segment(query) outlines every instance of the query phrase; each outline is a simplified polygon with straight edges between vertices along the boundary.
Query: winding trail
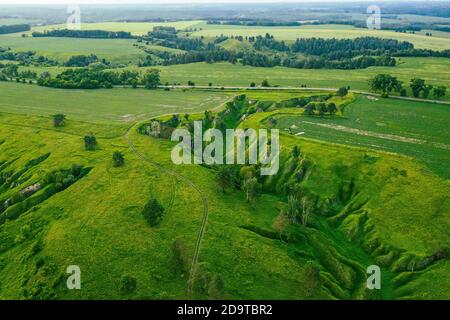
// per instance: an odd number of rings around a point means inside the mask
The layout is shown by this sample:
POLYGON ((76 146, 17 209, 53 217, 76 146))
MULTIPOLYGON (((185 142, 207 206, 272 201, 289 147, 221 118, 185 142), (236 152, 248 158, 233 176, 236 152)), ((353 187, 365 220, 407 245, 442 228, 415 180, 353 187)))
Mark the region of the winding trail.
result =
MULTIPOLYGON (((206 196, 201 189, 190 180, 190 179, 183 176, 175 171, 165 167, 158 163, 149 159, 144 155, 138 151, 136 147, 130 138, 130 132, 139 124, 135 124, 135 125, 129 128, 126 133, 124 137, 130 148, 134 154, 138 156, 138 158, 147 163, 153 166, 162 172, 167 174, 178 180, 187 184, 195 190, 199 195, 201 199, 203 208, 203 213, 201 225, 197 238, 194 250, 194 254, 192 259, 188 282, 187 295, 188 299, 192 299, 192 290, 200 252, 201 246, 204 236, 206 228, 208 221, 208 216, 209 212, 208 207, 208 201, 206 196)), ((173 205, 175 188, 174 187, 172 191, 171 206, 173 205)))

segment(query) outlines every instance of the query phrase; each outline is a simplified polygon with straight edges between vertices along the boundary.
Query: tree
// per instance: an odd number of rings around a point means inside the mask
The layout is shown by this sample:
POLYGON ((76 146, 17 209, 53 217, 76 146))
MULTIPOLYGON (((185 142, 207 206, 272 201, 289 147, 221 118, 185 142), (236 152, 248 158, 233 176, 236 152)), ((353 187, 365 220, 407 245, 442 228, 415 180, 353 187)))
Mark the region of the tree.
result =
POLYGON ((119 167, 123 166, 125 161, 124 156, 121 152, 117 151, 116 150, 113 154, 113 166, 115 167, 119 167))
POLYGON ((256 83, 254 82, 253 81, 250 85, 251 89, 252 88, 256 87, 256 83))
POLYGON ((97 145, 97 141, 95 136, 93 135, 89 135, 84 137, 85 147, 86 150, 93 150, 95 149, 97 145))
POLYGON ((298 199, 295 195, 292 195, 288 196, 288 203, 286 211, 286 215, 289 220, 293 223, 296 223, 300 212, 300 205, 298 199))
POLYGON ((188 86, 193 86, 191 87, 195 86, 195 82, 194 82, 190 80, 188 82, 188 86))
POLYGON ((268 81, 269 80, 264 79, 266 80, 263 80, 261 86, 264 87, 270 87, 270 85, 268 81))
POLYGON ((142 81, 146 88, 148 89, 152 89, 158 87, 159 84, 160 86, 160 71, 157 69, 150 69, 152 70, 148 70, 144 75, 142 81))
POLYGON ((318 108, 320 116, 326 115, 325 114, 328 110, 326 104, 322 102, 318 104, 318 108))
POLYGON ((433 88, 433 86, 431 85, 427 85, 425 86, 424 86, 422 95, 424 99, 428 98, 429 95, 433 88))
POLYGON ((381 91, 383 93, 389 93, 393 91, 400 92, 402 88, 402 82, 397 79, 397 78, 392 76, 388 74, 378 74, 373 78, 369 80, 369 86, 372 91, 377 92, 381 91))
POLYGON ((311 211, 311 207, 307 198, 308 197, 303 197, 301 203, 301 212, 302 210, 301 216, 302 224, 305 226, 307 226, 309 218, 311 211))
POLYGON ((288 224, 288 220, 286 216, 283 212, 280 212, 273 224, 272 227, 275 231, 279 233, 279 237, 281 241, 282 239, 282 234, 288 224))
POLYGON ((411 79, 410 83, 410 87, 412 91, 414 97, 419 97, 421 91, 423 91, 425 87, 425 80, 417 78, 413 78, 415 79, 411 79))
POLYGON ((348 88, 346 87, 342 87, 340 88, 339 88, 336 94, 341 97, 343 97, 347 95, 348 93, 348 88))
POLYGON ((189 256, 187 247, 185 243, 182 238, 177 238, 174 242, 172 247, 173 259, 173 264, 175 273, 180 273, 184 274, 188 272, 189 268, 189 256))
POLYGON ((330 115, 334 115, 338 110, 336 104, 332 102, 330 102, 327 107, 327 110, 330 115))
POLYGON ((62 114, 57 114, 53 115, 53 126, 56 127, 60 127, 65 125, 66 115, 62 114))
POLYGON ((257 180, 256 178, 252 177, 253 178, 248 178, 244 181, 243 185, 243 189, 246 194, 246 196, 247 202, 252 203, 254 202, 260 191, 260 185, 257 180))
POLYGON ((314 115, 316 108, 316 107, 315 103, 308 103, 305 108, 305 114, 310 115, 314 115))
POLYGON ((223 193, 225 193, 227 188, 231 187, 233 176, 232 178, 232 173, 229 166, 223 165, 219 167, 219 170, 216 178, 218 183, 221 188, 223 193))
POLYGON ((444 86, 437 86, 439 87, 434 87, 433 92, 433 96, 436 98, 441 98, 445 96, 446 94, 446 87, 444 86))
POLYGON ((300 149, 296 144, 292 150, 292 153, 291 153, 294 159, 298 159, 300 157, 301 153, 300 149))
POLYGON ((163 207, 157 199, 151 198, 148 202, 144 207, 142 213, 145 219, 146 219, 150 226, 154 227, 158 225, 162 219, 165 211, 164 207, 163 207))

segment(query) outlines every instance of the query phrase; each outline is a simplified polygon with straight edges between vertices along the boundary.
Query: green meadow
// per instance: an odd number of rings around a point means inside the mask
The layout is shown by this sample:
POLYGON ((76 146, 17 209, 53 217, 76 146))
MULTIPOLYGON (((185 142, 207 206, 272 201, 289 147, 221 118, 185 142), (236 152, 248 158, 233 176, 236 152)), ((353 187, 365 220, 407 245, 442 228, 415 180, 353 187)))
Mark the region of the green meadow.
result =
POLYGON ((70 90, 46 88, 33 85, 1 82, 0 87, 1 97, 0 104, 0 110, 4 112, 44 116, 50 116, 57 113, 64 113, 71 119, 97 123, 129 124, 140 120, 165 114, 182 113, 194 113, 214 108, 227 100, 228 96, 222 92, 210 93, 199 91, 186 91, 178 90, 166 91, 160 90, 152 91, 128 88, 120 88, 112 90, 70 90))
POLYGON ((126 39, 92 39, 70 38, 57 38, 53 37, 45 38, 22 37, 19 35, 4 35, 0 37, 0 47, 10 48, 14 51, 34 51, 38 54, 62 63, 66 62, 71 56, 78 55, 84 55, 95 54, 101 59, 103 58, 109 61, 117 63, 129 64, 136 63, 145 57, 144 52, 133 46, 136 40, 126 39))
MULTIPOLYGON (((371 67, 366 69, 354 70, 302 69, 296 69, 280 67, 270 68, 262 68, 224 63, 217 63, 213 64, 201 63, 160 67, 161 71, 162 81, 171 83, 178 82, 186 84, 190 79, 199 85, 206 85, 210 82, 218 86, 249 86, 252 81, 259 84, 266 78, 271 85, 289 86, 298 87, 303 84, 313 88, 336 88, 342 86, 349 86, 353 89, 368 90, 368 83, 369 79, 380 73, 389 73, 401 79, 408 89, 410 78, 419 77, 425 79, 429 84, 450 86, 450 60, 443 58, 400 58, 398 66, 394 67, 371 67)), ((450 98, 449 92, 446 99, 450 98)))
POLYGON ((381 30, 371 30, 342 25, 309 25, 294 27, 250 27, 227 25, 220 25, 206 24, 202 26, 202 30, 193 33, 194 36, 202 36, 210 38, 222 35, 230 36, 234 35, 249 36, 264 36, 267 32, 274 36, 277 40, 294 41, 298 38, 309 38, 313 37, 320 38, 336 38, 338 39, 364 37, 371 36, 375 37, 396 39, 400 41, 407 41, 413 43, 416 48, 424 48, 436 50, 444 50, 450 48, 450 39, 438 33, 431 37, 421 34, 399 33, 393 31, 381 30))
MULTIPOLYGON (((38 104, 35 113, 17 111, 11 115, 11 110, 0 104, 0 170, 17 172, 24 167, 22 182, 11 189, 1 189, 0 199, 5 198, 53 170, 69 168, 74 162, 92 168, 90 172, 67 189, 2 224, 0 230, 1 298, 68 299, 184 299, 188 296, 199 299, 442 299, 448 297, 448 259, 443 259, 424 268, 410 269, 411 263, 419 263, 449 243, 448 181, 427 171, 414 159, 361 147, 357 148, 281 134, 281 166, 279 174, 267 180, 265 190, 254 205, 248 204, 242 191, 232 190, 223 193, 217 184, 214 169, 193 165, 178 166, 171 163, 170 155, 173 143, 139 134, 134 125, 126 139, 123 132, 114 137, 100 138, 96 151, 84 151, 81 130, 76 135, 73 130, 85 126, 74 114, 68 114, 68 126, 56 129, 52 128, 50 114, 44 104, 38 104), (299 146, 303 156, 311 165, 308 177, 302 184, 304 190, 318 192, 321 204, 344 202, 338 211, 316 211, 311 218, 310 228, 293 224, 285 231, 289 240, 281 241, 272 226, 286 199, 275 187, 291 179, 293 166, 302 165, 291 158, 290 151, 294 145, 299 146), (175 268, 172 248, 175 239, 182 239, 189 257, 193 255, 204 209, 201 196, 207 199, 208 224, 201 246, 192 296, 187 291, 189 277, 175 268), (149 197, 157 197, 168 211, 159 227, 149 228, 141 214, 141 209, 149 197), (380 265, 383 272, 383 289, 375 293, 366 289, 365 267, 372 264, 380 265), (83 275, 82 290, 69 291, 65 287, 65 266, 79 265, 83 275), (123 151, 126 161, 124 167, 113 168, 110 154, 115 150, 123 151), (121 279, 126 276, 136 279, 137 286, 133 292, 121 292, 121 279), (30 167, 27 163, 45 154, 51 154, 46 160, 30 167), (221 286, 207 287, 210 279, 220 279, 221 286), (339 194, 350 187, 348 199, 339 194), (134 145, 139 157, 128 147, 130 142, 134 145), (180 174, 189 181, 179 179, 180 174)), ((106 132, 114 121, 92 110, 98 116, 89 122, 93 131, 106 132)), ((263 128, 270 113, 260 112, 249 117, 241 127, 263 128)), ((299 95, 256 92, 251 99, 274 101, 299 95)), ((389 121, 394 130, 410 121, 407 117, 389 121)), ((200 96, 211 101, 217 99, 217 93, 186 93, 200 96)), ((135 90, 141 94, 156 98, 160 91, 135 90)), ((91 96, 91 92, 75 92, 80 101, 91 96)), ((123 90, 111 89, 109 97, 122 96, 123 90)), ((155 106, 155 115, 167 113, 165 107, 155 106)), ((419 125, 410 130, 422 135, 425 129, 419 125)), ((417 109, 417 114, 429 114, 425 107, 417 109)), ((365 104, 358 100, 354 105, 362 109, 365 104)), ((67 96, 63 91, 55 90, 54 95, 67 96)), ((354 106, 350 104, 344 114, 350 113, 354 106)), ((168 98, 175 93, 162 91, 168 98)), ((223 98, 214 105, 219 106, 223 98)))
POLYGON ((394 100, 368 98, 361 95, 356 101, 345 108, 343 117, 312 117, 283 114, 279 116, 278 127, 283 130, 289 129, 292 134, 308 138, 342 144, 358 146, 411 156, 425 163, 430 169, 446 178, 450 178, 450 167, 447 160, 450 156, 450 148, 447 129, 450 125, 450 107, 446 105, 394 100))

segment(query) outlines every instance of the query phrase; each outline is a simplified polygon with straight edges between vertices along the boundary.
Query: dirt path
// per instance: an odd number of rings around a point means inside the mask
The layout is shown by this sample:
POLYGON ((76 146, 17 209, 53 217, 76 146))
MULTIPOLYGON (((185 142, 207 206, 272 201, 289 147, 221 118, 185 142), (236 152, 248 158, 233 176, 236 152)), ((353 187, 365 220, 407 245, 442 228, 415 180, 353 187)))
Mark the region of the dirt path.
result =
MULTIPOLYGON (((131 140, 129 135, 133 129, 136 125, 129 128, 127 132, 124 137, 130 148, 134 154, 138 156, 138 158, 147 163, 155 167, 160 171, 173 177, 174 179, 185 183, 194 189, 199 195, 201 199, 203 208, 203 213, 201 225, 197 238, 194 250, 194 254, 192 259, 188 282, 187 295, 190 300, 192 297, 192 291, 195 275, 196 270, 202 242, 204 237, 205 232, 208 221, 208 213, 209 215, 207 197, 199 187, 189 179, 181 175, 175 171, 165 167, 156 162, 149 159, 139 152, 136 147, 131 140)), ((172 206, 174 201, 175 195, 175 188, 172 189, 171 206, 172 206)))

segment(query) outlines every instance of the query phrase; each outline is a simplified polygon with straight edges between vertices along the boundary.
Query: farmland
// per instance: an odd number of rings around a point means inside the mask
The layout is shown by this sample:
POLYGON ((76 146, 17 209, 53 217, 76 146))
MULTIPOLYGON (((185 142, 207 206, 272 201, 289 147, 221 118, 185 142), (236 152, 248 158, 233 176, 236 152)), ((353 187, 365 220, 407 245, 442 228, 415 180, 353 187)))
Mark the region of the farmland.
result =
MULTIPOLYGON (((397 4, 382 18, 387 29, 374 31, 354 26, 367 18, 364 10, 341 3, 337 5, 297 6, 295 11, 285 4, 228 6, 172 5, 153 12, 146 7, 83 7, 82 29, 32 36, 32 32, 66 28, 64 15, 57 6, 21 13, 8 8, 0 24, 30 23, 32 31, 0 35, 0 299, 37 300, 260 300, 383 300, 450 299, 450 139, 450 53, 450 33, 444 30, 450 18, 441 16, 443 3, 425 3, 398 12, 397 4), (266 148, 275 154, 279 167, 273 175, 263 175, 264 161, 251 162, 252 133, 261 135, 266 128, 271 134, 266 148), (218 141, 234 129, 251 129, 243 139, 245 163, 224 165, 220 162, 230 154, 218 141), (81 290, 70 290, 67 266, 77 266, 81 271, 81 290), (381 286, 373 291, 368 284, 368 266, 380 267, 381 286), (204 138, 199 151, 214 153, 214 163, 198 163, 198 134, 204 138), (183 133, 178 145, 190 160, 176 165, 176 135, 183 133), (435 10, 421 16, 408 13, 417 8, 435 10), (213 128, 214 141, 205 131, 213 128)), ((259 157, 264 146, 258 141, 259 157)))

